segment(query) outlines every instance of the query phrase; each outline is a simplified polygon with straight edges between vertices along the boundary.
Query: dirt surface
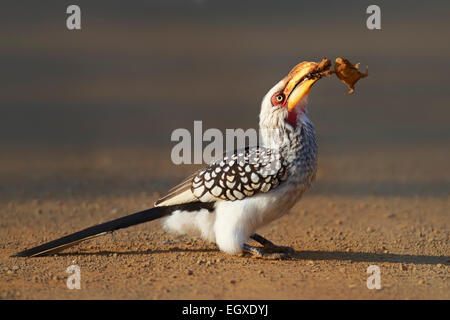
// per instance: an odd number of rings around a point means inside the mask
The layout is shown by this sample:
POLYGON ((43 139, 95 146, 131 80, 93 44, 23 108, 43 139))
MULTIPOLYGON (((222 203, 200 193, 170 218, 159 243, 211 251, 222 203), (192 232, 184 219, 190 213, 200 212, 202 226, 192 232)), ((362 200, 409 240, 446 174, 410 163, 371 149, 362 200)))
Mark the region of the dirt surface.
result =
MULTIPOLYGON (((21 196, 23 200, 4 200, 1 208, 0 243, 1 298, 13 299, 240 299, 449 299, 449 216, 450 206, 448 196, 438 183, 450 155, 448 151, 439 151, 440 156, 426 176, 409 174, 413 168, 420 168, 427 163, 427 154, 438 152, 432 148, 418 157, 409 157, 418 150, 386 150, 382 153, 362 151, 351 156, 323 155, 316 185, 288 215, 261 230, 261 234, 277 243, 294 247, 296 251, 294 260, 274 261, 230 256, 220 252, 215 245, 200 240, 173 236, 162 232, 159 220, 91 240, 55 256, 36 258, 9 258, 14 252, 106 220, 151 206, 158 194, 141 192, 128 195, 132 186, 142 186, 138 172, 126 177, 128 163, 121 162, 119 155, 101 154, 85 163, 82 156, 72 158, 62 155, 52 176, 33 176, 32 183, 36 189, 46 188, 50 192, 43 198, 21 196), (81 268, 81 290, 68 290, 66 268, 74 263, 81 268), (381 270, 381 290, 370 290, 366 287, 367 267, 377 264, 381 270), (418 185, 407 181, 423 181, 418 185), (403 156, 401 165, 396 161, 403 156)), ((141 173, 155 171, 147 161, 130 165, 141 173)), ((16 158, 9 166, 27 175, 26 163, 16 158)), ((160 175, 184 175, 184 168, 178 172, 161 165, 158 169, 160 175)), ((139 153, 142 158, 155 157, 155 153, 139 153)), ((15 194, 20 194, 21 186, 16 186, 15 194)), ((44 164, 48 154, 40 157, 44 164)), ((129 152, 137 160, 137 153, 129 152)))

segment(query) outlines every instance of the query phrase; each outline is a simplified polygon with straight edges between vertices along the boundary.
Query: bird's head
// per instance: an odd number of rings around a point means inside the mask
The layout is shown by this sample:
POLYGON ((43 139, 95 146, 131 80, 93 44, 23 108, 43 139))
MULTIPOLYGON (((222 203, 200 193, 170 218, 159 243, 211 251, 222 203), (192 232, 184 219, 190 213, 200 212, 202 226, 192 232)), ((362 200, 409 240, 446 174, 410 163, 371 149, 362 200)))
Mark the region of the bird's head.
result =
POLYGON ((260 116, 260 129, 279 129, 284 127, 285 123, 289 123, 292 127, 297 127, 300 116, 306 111, 307 98, 312 85, 321 77, 317 75, 318 68, 321 71, 328 69, 329 65, 324 67, 317 63, 305 61, 298 64, 290 71, 288 75, 276 84, 265 96, 262 102, 260 116))

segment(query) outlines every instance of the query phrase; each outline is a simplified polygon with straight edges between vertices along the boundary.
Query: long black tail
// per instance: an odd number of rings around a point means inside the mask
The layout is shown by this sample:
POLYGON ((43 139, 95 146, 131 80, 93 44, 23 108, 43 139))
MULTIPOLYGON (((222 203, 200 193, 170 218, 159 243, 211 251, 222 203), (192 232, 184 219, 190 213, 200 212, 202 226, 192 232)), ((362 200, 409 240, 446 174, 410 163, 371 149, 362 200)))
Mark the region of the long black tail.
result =
POLYGON ((183 205, 156 207, 132 214, 107 222, 93 226, 77 232, 32 248, 17 253, 11 256, 14 257, 33 257, 46 255, 55 253, 89 239, 117 230, 157 219, 170 214, 171 213, 176 210, 185 210, 190 211, 199 210, 204 208, 211 210, 210 205, 204 203, 196 202, 183 205))

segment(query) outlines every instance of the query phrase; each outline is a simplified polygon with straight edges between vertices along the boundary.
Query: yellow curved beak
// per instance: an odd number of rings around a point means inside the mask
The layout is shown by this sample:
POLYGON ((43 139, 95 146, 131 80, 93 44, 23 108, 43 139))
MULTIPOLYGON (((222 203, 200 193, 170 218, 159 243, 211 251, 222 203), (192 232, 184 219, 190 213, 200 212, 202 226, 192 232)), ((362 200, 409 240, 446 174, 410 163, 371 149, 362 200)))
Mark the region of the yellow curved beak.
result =
POLYGON ((308 79, 310 80, 305 80, 298 84, 290 94, 287 101, 288 107, 288 111, 292 111, 299 103, 304 97, 308 95, 312 86, 318 79, 308 79))
POLYGON ((317 63, 305 61, 295 66, 290 72, 286 78, 287 84, 283 92, 287 98, 287 102, 288 110, 291 111, 295 108, 304 97, 308 95, 310 90, 312 86, 318 79, 304 79, 305 76, 315 69, 318 65, 317 63))

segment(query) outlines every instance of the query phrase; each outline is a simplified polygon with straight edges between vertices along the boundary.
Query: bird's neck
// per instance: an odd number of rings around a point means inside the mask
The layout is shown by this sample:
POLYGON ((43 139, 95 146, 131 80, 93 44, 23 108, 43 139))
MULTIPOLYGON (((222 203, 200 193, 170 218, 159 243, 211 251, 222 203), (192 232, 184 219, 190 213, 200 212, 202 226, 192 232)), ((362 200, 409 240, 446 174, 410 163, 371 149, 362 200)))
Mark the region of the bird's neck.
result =
POLYGON ((261 132, 261 141, 263 146, 267 148, 274 149, 281 149, 288 150, 294 148, 299 145, 299 141, 301 140, 304 133, 304 128, 312 126, 312 124, 304 112, 300 114, 296 114, 294 120, 288 116, 286 119, 275 128, 261 126, 260 130, 261 132))
POLYGON ((301 115, 305 112, 301 110, 297 110, 296 108, 289 112, 288 113, 286 120, 292 127, 297 127, 298 125, 301 121, 301 115))
POLYGON ((317 166, 317 152, 318 152, 315 133, 314 126, 304 113, 299 116, 295 126, 292 126, 288 121, 284 120, 283 124, 279 126, 278 130, 262 130, 262 146, 276 152, 287 166, 289 174, 294 178, 290 181, 298 187, 303 186, 300 190, 304 190, 304 186, 309 186, 314 179, 317 166))

